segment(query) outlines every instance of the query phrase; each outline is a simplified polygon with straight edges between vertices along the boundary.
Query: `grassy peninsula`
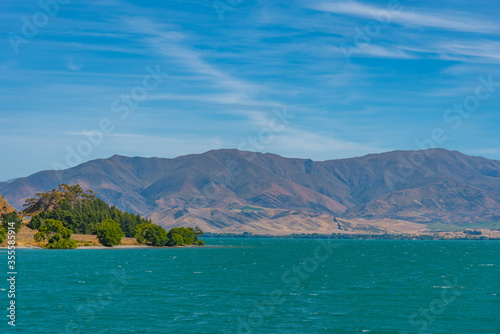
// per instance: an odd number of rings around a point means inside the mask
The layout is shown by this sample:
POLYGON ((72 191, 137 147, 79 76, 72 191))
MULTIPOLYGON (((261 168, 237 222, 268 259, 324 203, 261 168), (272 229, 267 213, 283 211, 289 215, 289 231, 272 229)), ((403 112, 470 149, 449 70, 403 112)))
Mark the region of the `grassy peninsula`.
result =
MULTIPOLYGON (((27 199, 22 215, 32 217, 25 220, 26 230, 20 235, 31 236, 36 244, 45 248, 58 249, 69 249, 81 246, 119 246, 125 238, 127 245, 167 246, 204 245, 203 241, 199 239, 203 234, 200 228, 182 227, 173 228, 167 232, 164 228, 155 224, 150 220, 142 218, 140 215, 128 213, 106 203, 89 190, 85 191, 78 185, 61 184, 56 188, 46 192, 39 193, 33 198, 27 199), (74 234, 79 235, 78 240, 74 239, 74 234), (81 238, 86 235, 91 238, 81 238)), ((1 216, 3 224, 16 224, 16 233, 20 231, 22 224, 22 218, 15 211, 1 216)), ((0 232, 0 244, 6 239, 6 227, 1 227, 0 232)))

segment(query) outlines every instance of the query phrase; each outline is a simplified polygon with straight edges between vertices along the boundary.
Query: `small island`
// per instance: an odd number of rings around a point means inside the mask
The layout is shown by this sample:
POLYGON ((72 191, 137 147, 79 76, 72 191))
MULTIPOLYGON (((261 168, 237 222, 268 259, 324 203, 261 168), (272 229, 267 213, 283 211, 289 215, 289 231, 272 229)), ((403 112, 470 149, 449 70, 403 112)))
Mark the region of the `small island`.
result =
POLYGON ((0 244, 6 241, 9 225, 15 232, 18 240, 23 238, 24 243, 31 238, 30 246, 52 249, 71 249, 79 247, 109 247, 122 245, 131 247, 136 246, 163 247, 186 246, 201 246, 205 244, 200 238, 203 234, 202 230, 197 227, 174 227, 167 232, 164 228, 138 215, 125 212, 109 205, 89 190, 85 191, 78 184, 74 185, 62 184, 47 192, 37 193, 35 197, 26 200, 25 207, 20 216, 14 209, 1 215, 2 225, 0 229, 0 244))

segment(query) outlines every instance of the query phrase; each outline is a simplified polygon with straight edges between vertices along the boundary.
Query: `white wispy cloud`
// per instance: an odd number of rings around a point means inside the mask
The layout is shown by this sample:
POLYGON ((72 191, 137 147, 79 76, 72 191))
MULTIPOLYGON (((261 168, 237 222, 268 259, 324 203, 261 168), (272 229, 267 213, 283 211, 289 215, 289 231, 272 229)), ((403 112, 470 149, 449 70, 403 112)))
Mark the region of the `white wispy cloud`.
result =
MULTIPOLYGON (((281 104, 271 101, 264 101, 258 96, 270 88, 258 84, 250 83, 235 77, 218 68, 205 60, 201 54, 183 43, 188 37, 181 33, 171 31, 168 26, 158 24, 146 18, 137 18, 133 20, 127 19, 127 23, 132 25, 135 30, 138 26, 141 34, 146 34, 150 37, 143 38, 150 48, 161 54, 175 59, 190 70, 196 75, 203 74, 209 76, 214 85, 225 91, 218 94, 191 96, 172 94, 154 94, 149 99, 179 99, 192 98, 203 101, 223 104, 236 105, 256 106, 263 107, 268 106, 273 107, 281 104)), ((330 136, 322 136, 313 131, 306 131, 297 124, 290 124, 283 133, 276 134, 276 139, 271 146, 277 152, 294 152, 298 150, 305 154, 312 149, 317 153, 317 157, 334 152, 334 156, 345 154, 347 156, 354 153, 361 154, 372 152, 376 149, 369 146, 341 140, 330 136)), ((269 127, 273 118, 272 113, 255 110, 248 110, 240 111, 232 109, 228 112, 234 112, 244 114, 257 130, 269 127)), ((378 55, 392 55, 396 57, 412 57, 397 50, 390 51, 381 47, 371 46, 367 52, 378 55)))
POLYGON ((72 70, 73 71, 78 71, 82 68, 83 64, 83 63, 75 61, 74 57, 70 57, 67 65, 68 69, 72 70))
POLYGON ((496 62, 500 62, 500 42, 493 41, 487 40, 483 40, 479 41, 459 41, 452 43, 447 43, 441 46, 443 49, 447 51, 447 53, 451 54, 468 56, 481 58, 485 58, 496 61, 496 62))
POLYGON ((458 39, 451 41, 445 37, 423 35, 417 37, 412 35, 407 38, 412 40, 412 45, 406 43, 408 42, 401 40, 394 41, 398 49, 409 52, 423 57, 456 62, 471 63, 483 63, 488 64, 500 62, 500 42, 486 39, 458 39))
MULTIPOLYGON (((271 142, 266 145, 266 150, 287 156, 291 156, 324 160, 336 158, 357 156, 386 150, 372 143, 364 144, 358 143, 353 141, 338 139, 335 133, 328 134, 311 131, 300 128, 297 123, 293 121, 284 125, 281 131, 277 131, 273 133, 271 142)), ((269 129, 273 118, 272 114, 261 112, 251 114, 253 115, 252 121, 255 126, 262 129, 269 129)), ((293 110, 288 113, 295 118, 299 115, 293 114, 293 110)))
POLYGON ((363 155, 375 152, 387 151, 387 148, 382 148, 372 144, 364 144, 338 139, 333 135, 328 135, 301 130, 294 128, 287 128, 284 132, 277 135, 275 139, 268 147, 271 151, 278 152, 282 152, 282 154, 290 156, 294 155, 296 156, 318 160, 327 160, 337 158, 350 157, 363 155))
POLYGON ((367 57, 379 57, 383 58, 406 59, 413 59, 417 58, 416 56, 407 52, 396 46, 394 47, 385 47, 380 45, 372 44, 361 44, 350 48, 346 50, 341 49, 341 47, 332 47, 336 52, 344 54, 345 53, 349 54, 350 57, 358 57, 362 56, 367 57))
POLYGON ((182 94, 166 93, 152 94, 146 99, 153 101, 171 100, 182 101, 193 101, 211 104, 223 105, 244 106, 267 107, 273 106, 274 102, 265 100, 255 99, 250 99, 247 95, 236 92, 232 92, 230 93, 208 94, 182 94))
POLYGON ((262 90, 263 88, 235 77, 220 69, 203 59, 202 55, 187 45, 182 41, 188 37, 180 32, 173 30, 173 27, 157 23, 148 18, 142 17, 136 17, 134 18, 124 18, 123 22, 140 35, 142 40, 152 49, 161 55, 173 58, 176 62, 181 64, 197 75, 205 75, 210 78, 213 85, 232 91, 238 91, 242 93, 254 93, 258 90, 262 90))
POLYGON ((471 17, 470 13, 450 12, 444 12, 436 13, 436 10, 416 10, 404 9, 391 10, 387 8, 370 5, 352 1, 340 1, 338 2, 322 2, 309 5, 310 8, 331 13, 355 16, 370 19, 378 19, 405 26, 409 26, 430 27, 439 29, 456 31, 480 33, 498 33, 500 30, 500 25, 482 18, 477 18, 471 17))

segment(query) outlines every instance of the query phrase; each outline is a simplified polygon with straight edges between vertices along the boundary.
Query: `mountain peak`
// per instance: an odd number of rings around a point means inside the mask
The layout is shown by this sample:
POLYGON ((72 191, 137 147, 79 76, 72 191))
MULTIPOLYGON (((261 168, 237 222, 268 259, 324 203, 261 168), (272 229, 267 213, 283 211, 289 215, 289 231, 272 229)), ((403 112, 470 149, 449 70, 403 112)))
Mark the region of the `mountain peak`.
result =
POLYGON ((79 184, 85 189, 91 189, 106 202, 114 204, 120 209, 146 215, 166 227, 188 222, 197 223, 209 231, 226 230, 260 221, 270 229, 273 221, 292 222, 294 215, 306 215, 301 218, 312 223, 317 216, 327 220, 331 217, 374 219, 400 219, 416 223, 457 223, 498 221, 500 209, 500 162, 479 157, 471 157, 456 151, 440 149, 417 151, 395 151, 354 158, 322 161, 288 158, 269 153, 257 153, 232 149, 218 149, 199 154, 191 154, 172 159, 131 157, 116 154, 107 159, 97 159, 59 173, 44 171, 6 183, 0 183, 0 191, 14 207, 21 208, 25 200, 36 193, 52 189, 61 183, 79 184))

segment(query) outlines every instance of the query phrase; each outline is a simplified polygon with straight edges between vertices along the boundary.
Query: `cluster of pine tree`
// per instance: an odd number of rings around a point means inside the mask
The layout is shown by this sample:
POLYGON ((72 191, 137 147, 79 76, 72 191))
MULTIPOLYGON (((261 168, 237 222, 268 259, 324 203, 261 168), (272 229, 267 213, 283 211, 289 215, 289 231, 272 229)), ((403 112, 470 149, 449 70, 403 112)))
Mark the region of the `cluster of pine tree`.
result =
POLYGON ((39 229, 45 220, 50 219, 62 221, 65 227, 71 229, 74 233, 85 234, 96 234, 96 225, 105 220, 110 219, 119 224, 127 237, 134 237, 136 232, 135 227, 140 224, 152 222, 142 218, 137 214, 133 214, 121 211, 114 206, 110 206, 102 200, 93 196, 86 196, 82 198, 79 186, 70 186, 62 185, 50 192, 42 194, 38 194, 38 200, 30 199, 30 204, 25 211, 29 211, 30 207, 41 208, 40 201, 47 201, 46 198, 56 199, 55 203, 45 204, 41 212, 33 216, 28 226, 33 229, 39 229), (66 192, 72 191, 73 196, 68 196, 66 192), (63 192, 64 193, 54 195, 54 194, 63 192), (71 187, 79 187, 76 189, 71 187))

